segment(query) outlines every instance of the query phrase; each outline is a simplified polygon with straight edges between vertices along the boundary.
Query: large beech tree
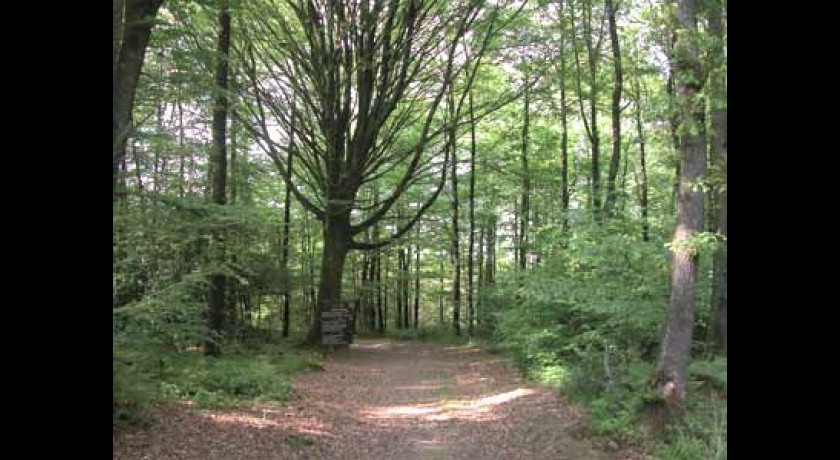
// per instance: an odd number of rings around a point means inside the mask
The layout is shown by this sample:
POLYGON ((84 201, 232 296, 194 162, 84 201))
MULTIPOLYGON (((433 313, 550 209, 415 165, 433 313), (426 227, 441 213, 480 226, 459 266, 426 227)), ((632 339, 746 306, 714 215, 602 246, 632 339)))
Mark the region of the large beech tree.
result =
POLYGON ((344 2, 335 0, 264 0, 247 21, 264 38, 251 40, 241 49, 250 83, 249 128, 285 178, 297 200, 322 223, 324 241, 318 299, 308 337, 310 343, 320 342, 320 312, 337 308, 340 302, 342 274, 347 252, 353 249, 371 250, 379 248, 406 234, 437 198, 445 181, 448 159, 439 140, 460 118, 460 110, 455 118, 439 113, 445 93, 454 90, 465 96, 471 84, 482 52, 474 52, 468 61, 458 50, 461 43, 472 42, 485 49, 490 36, 498 30, 496 18, 504 5, 485 10, 482 2, 470 1, 413 0, 344 2), (362 242, 355 238, 384 219, 411 186, 427 189, 424 200, 411 208, 413 214, 398 222, 391 234, 378 241, 362 242), (397 176, 396 185, 379 202, 362 201, 360 191, 385 175, 397 176), (295 150, 295 164, 290 167, 283 152, 295 150), (297 107, 297 118, 293 124, 289 106, 297 107))

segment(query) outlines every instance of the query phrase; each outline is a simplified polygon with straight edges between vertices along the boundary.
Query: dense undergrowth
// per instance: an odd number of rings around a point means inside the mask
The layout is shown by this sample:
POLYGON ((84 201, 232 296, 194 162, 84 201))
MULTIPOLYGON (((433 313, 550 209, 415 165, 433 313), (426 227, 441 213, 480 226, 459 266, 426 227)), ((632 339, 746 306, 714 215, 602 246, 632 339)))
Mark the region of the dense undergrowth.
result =
MULTIPOLYGON (((529 378, 552 386, 569 398, 584 405, 590 414, 590 434, 605 441, 605 446, 636 445, 664 460, 721 460, 727 457, 727 359, 713 356, 707 352, 707 332, 710 319, 708 280, 699 280, 694 355, 690 369, 689 395, 682 418, 677 423, 664 423, 661 398, 652 388, 651 378, 658 355, 668 293, 667 250, 663 241, 641 244, 624 232, 593 229, 588 232, 580 232, 536 267, 522 274, 512 270, 501 272, 494 286, 482 292, 478 308, 479 315, 474 338, 455 337, 448 328, 394 331, 388 335, 400 339, 428 340, 453 344, 471 344, 506 354, 529 378)), ((708 258, 701 258, 701 270, 707 270, 708 258)))
MULTIPOLYGON (((172 198, 149 195, 139 197, 141 208, 115 207, 114 222, 113 392, 113 424, 116 431, 144 422, 146 410, 150 404, 162 402, 189 402, 200 408, 221 407, 262 400, 281 401, 293 396, 289 376, 295 372, 319 366, 317 356, 292 345, 296 342, 280 339, 277 294, 288 277, 283 276, 271 247, 265 248, 255 243, 263 234, 277 231, 254 211, 243 208, 220 209, 197 200, 172 198), (209 289, 208 275, 218 270, 229 276, 229 311, 221 358, 204 357, 200 346, 210 334, 207 327, 206 314, 209 289), (214 265, 208 256, 208 227, 223 226, 230 230, 236 254, 226 265, 214 265)), ((296 331, 303 318, 296 318, 296 331)))
MULTIPOLYGON (((205 317, 208 290, 207 273, 211 268, 205 260, 196 260, 191 267, 179 260, 192 243, 179 240, 169 258, 157 257, 156 266, 149 270, 130 264, 134 261, 141 263, 152 259, 142 252, 155 246, 139 244, 131 247, 114 273, 119 299, 115 298, 113 314, 113 426, 116 431, 146 422, 147 409, 151 404, 163 402, 188 402, 199 408, 214 408, 264 400, 282 401, 293 396, 289 378, 293 373, 319 366, 317 356, 294 346, 294 341, 282 340, 277 330, 276 305, 260 305, 255 302, 252 308, 230 323, 223 345, 223 354, 220 358, 204 357, 201 345, 209 335, 205 317), (140 276, 147 273, 157 276, 140 276)), ((260 280, 259 265, 250 259, 247 265, 241 264, 236 268, 244 281, 240 289, 241 297, 260 280)), ((134 240, 141 242, 167 233, 150 231, 134 240)))
POLYGON ((282 343, 255 343, 232 346, 219 358, 205 357, 199 348, 180 351, 169 351, 148 347, 141 349, 115 348, 113 362, 113 415, 114 429, 125 428, 144 421, 145 408, 150 404, 158 402, 188 402, 199 408, 218 408, 259 401, 284 401, 294 396, 289 379, 293 373, 320 367, 317 355, 299 350, 282 343))

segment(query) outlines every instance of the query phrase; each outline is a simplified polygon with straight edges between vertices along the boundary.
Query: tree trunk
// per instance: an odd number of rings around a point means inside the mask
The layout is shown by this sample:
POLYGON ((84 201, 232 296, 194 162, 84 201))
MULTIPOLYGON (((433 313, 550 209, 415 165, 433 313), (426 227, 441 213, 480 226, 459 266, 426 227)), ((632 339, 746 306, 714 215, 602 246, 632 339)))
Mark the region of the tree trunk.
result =
MULTIPOLYGON (((666 326, 657 372, 657 381, 663 394, 671 407, 683 401, 686 395, 686 376, 691 350, 694 319, 697 266, 697 256, 691 240, 703 229, 704 198, 702 190, 696 185, 706 171, 706 147, 704 124, 704 104, 697 102, 697 94, 701 91, 700 66, 697 47, 692 41, 680 39, 676 44, 673 60, 679 76, 678 99, 682 136, 680 142, 682 150, 680 183, 677 207, 677 228, 673 237, 674 252, 671 279, 671 291, 666 326)), ((695 0, 679 0, 677 11, 678 27, 685 36, 696 32, 695 0)))
POLYGON ((641 110, 642 97, 640 87, 641 83, 637 83, 635 104, 636 108, 635 112, 637 135, 639 143, 640 161, 640 191, 639 202, 641 211, 642 227, 642 238, 645 242, 649 241, 648 199, 648 185, 646 165, 645 139, 644 135, 641 110))
POLYGON ((370 314, 369 331, 375 331, 379 329, 377 329, 379 318, 379 309, 377 305, 377 277, 378 253, 372 253, 370 256, 370 263, 368 281, 369 286, 368 289, 367 301, 369 304, 370 314))
POLYGON ((112 55, 112 71, 115 75, 117 71, 117 66, 122 40, 124 25, 124 16, 125 0, 113 0, 113 9, 112 24, 113 28, 112 55))
POLYGON ((513 247, 514 255, 513 259, 515 268, 519 265, 521 246, 520 241, 520 231, 519 233, 520 225, 520 201, 515 199, 514 201, 513 218, 513 247))
POLYGON ((474 112, 474 99, 471 89, 468 95, 468 106, 470 118, 470 173, 469 196, 469 222, 468 261, 468 335, 472 337, 473 333, 475 314, 474 287, 474 270, 475 230, 475 187, 476 173, 475 169, 476 163, 475 159, 476 155, 476 130, 474 112))
MULTIPOLYGON (((284 205, 283 233, 282 240, 282 252, 281 269, 283 273, 284 285, 284 289, 282 319, 282 337, 286 338, 289 336, 290 320, 291 285, 288 273, 289 246, 290 224, 291 198, 291 189, 292 185, 290 179, 286 178, 285 188, 284 205)), ((294 149, 289 149, 288 158, 288 164, 292 166, 294 149)))
POLYGON ((155 17, 163 0, 115 0, 113 6, 113 77, 112 98, 113 186, 113 200, 117 199, 118 193, 117 189, 120 163, 125 155, 126 143, 131 130, 132 111, 138 82, 155 17))
POLYGON ((403 286, 402 292, 403 298, 403 325, 405 329, 410 329, 410 301, 409 303, 410 296, 411 266, 412 251, 409 244, 405 249, 405 254, 403 272, 401 278, 403 286))
MULTIPOLYGON (((454 123, 448 132, 447 147, 452 160, 451 169, 452 199, 451 197, 452 223, 452 247, 451 251, 454 268, 452 293, 453 299, 453 327, 457 336, 461 336, 460 322, 461 292, 460 294, 461 272, 461 263, 459 243, 459 211, 458 188, 457 165, 458 165, 456 139, 457 131, 456 126, 454 123)), ((449 116, 450 121, 455 121, 455 110, 454 95, 450 91, 448 100, 449 116)))
POLYGON ((439 302, 439 325, 443 326, 445 321, 444 308, 444 302, 443 300, 445 295, 444 284, 444 257, 440 257, 439 276, 439 294, 438 298, 439 302))
POLYGON ((484 268, 485 229, 482 224, 479 229, 479 236, 477 250, 477 259, 476 264, 478 268, 478 273, 477 286, 478 286, 474 310, 473 317, 477 323, 477 313, 483 297, 483 293, 485 285, 484 268))
POLYGON ((606 217, 614 214, 617 199, 616 186, 616 179, 620 162, 621 150, 621 123, 620 108, 623 86, 623 79, 619 41, 617 31, 615 7, 612 0, 605 0, 606 13, 608 17, 609 29, 614 65, 614 87, 612 97, 612 108, 613 148, 608 174, 607 195, 604 209, 606 217))
POLYGON ((307 339, 309 344, 321 344, 321 312, 330 311, 340 308, 341 302, 342 274, 349 248, 350 236, 350 216, 349 209, 335 210, 329 209, 325 216, 323 231, 323 239, 324 243, 322 255, 318 295, 307 339))
MULTIPOLYGON (((419 306, 420 290, 419 292, 420 284, 420 253, 419 246, 415 246, 415 269, 414 288, 413 321, 413 328, 416 330, 419 326, 419 306)), ((419 226, 418 228, 418 239, 419 237, 419 226)))
MULTIPOLYGON (((590 204, 593 216, 597 222, 600 222, 601 210, 600 183, 600 139, 597 120, 598 113, 597 109, 598 91, 597 73, 598 55, 600 51, 600 35, 597 43, 593 43, 592 24, 592 0, 586 2, 587 9, 582 20, 584 37, 587 50, 590 90, 588 95, 590 114, 588 121, 585 113, 581 80, 581 67, 577 41, 577 34, 575 30, 572 31, 574 56, 577 70, 576 75, 581 117, 591 145, 591 183, 590 204)), ((572 26, 575 27, 575 20, 573 2, 569 3, 572 26)))
POLYGON ((371 330, 371 325, 374 319, 373 316, 372 304, 368 298, 368 292, 370 285, 369 274, 373 275, 370 269, 372 261, 368 254, 362 253, 361 267, 359 273, 353 272, 354 285, 355 285, 357 276, 360 277, 360 288, 357 289, 355 295, 359 305, 359 310, 358 314, 354 314, 354 324, 360 322, 364 326, 366 330, 371 330))
POLYGON ((145 189, 142 178, 142 174, 141 161, 138 149, 135 143, 132 147, 132 156, 134 160, 135 173, 135 177, 137 182, 138 191, 140 195, 139 199, 141 211, 145 209, 145 199, 144 193, 145 189))
MULTIPOLYGON (((670 109, 671 116, 669 117, 672 142, 676 157, 679 158, 680 154, 680 138, 678 134, 678 126, 679 122, 677 114, 676 104, 672 101, 672 106, 670 109)), ((674 171, 674 176, 671 193, 670 212, 675 212, 679 192, 680 174, 680 162, 678 158, 674 171)), ((666 93, 670 96, 669 100, 676 101, 677 98, 675 85, 674 69, 672 69, 666 86, 666 93)))
POLYGON ((497 218, 495 215, 491 215, 488 220, 487 233, 487 240, 486 275, 486 285, 490 286, 494 285, 496 254, 495 246, 496 240, 496 232, 497 218))
POLYGON ((381 251, 377 250, 375 257, 375 266, 376 299, 377 317, 377 331, 381 333, 385 331, 384 313, 383 306, 382 266, 381 262, 382 258, 381 251))
MULTIPOLYGON (((383 285, 383 293, 384 291, 382 318, 382 327, 380 332, 385 332, 387 328, 388 306, 388 291, 386 285, 383 285)), ((385 261, 384 276, 387 282, 388 276, 388 271, 390 259, 390 251, 386 251, 384 257, 385 261)))
POLYGON ((306 266, 307 275, 304 287, 303 297, 305 301, 307 322, 311 323, 314 319, 312 316, 316 308, 317 300, 315 290, 315 265, 314 244, 312 240, 312 228, 309 213, 303 212, 303 240, 302 244, 303 252, 303 256, 306 266))
MULTIPOLYGON (((219 15, 219 26, 215 83, 216 84, 213 107, 212 134, 213 142, 211 156, 211 161, 213 168, 213 180, 212 201, 219 205, 224 205, 226 200, 225 194, 227 173, 226 138, 226 132, 228 113, 228 61, 231 35, 230 31, 231 23, 228 0, 222 0, 219 15)), ((221 352, 217 339, 224 329, 225 315, 225 276, 220 273, 213 273, 211 277, 211 290, 209 298, 209 330, 217 337, 210 337, 205 342, 204 350, 206 355, 218 356, 221 352)), ((212 235, 213 247, 217 261, 224 262, 225 256, 224 238, 221 230, 215 230, 212 235)))
POLYGON ((526 87, 524 94, 524 121, 522 130, 521 159, 523 182, 520 211, 519 252, 519 266, 520 270, 525 270, 527 266, 528 246, 528 225, 530 210, 530 173, 527 153, 530 118, 530 92, 528 84, 528 78, 526 75, 525 80, 526 87))
MULTIPOLYGON (((240 168, 237 149, 237 128, 236 121, 237 119, 235 110, 231 109, 230 126, 230 165, 229 169, 230 183, 230 204, 232 205, 236 204, 238 195, 240 181, 239 178, 239 174, 240 168)), ((235 107, 235 101, 231 104, 235 107)), ((233 91, 236 91, 235 87, 233 91)))
POLYGON ((561 133, 561 192, 562 232, 565 240, 569 225, 568 215, 570 196, 569 192, 568 155, 568 124, 566 106, 566 99, 565 80, 566 70, 565 47, 565 33, 561 34, 560 53, 561 68, 560 79, 561 133))
MULTIPOLYGON (((727 111, 725 103, 727 94, 725 75, 721 69, 724 62, 723 42, 724 38, 722 16, 722 1, 716 1, 710 9, 709 20, 709 31, 716 40, 714 50, 717 65, 711 80, 712 113, 711 111, 713 135, 712 144, 712 158, 715 169, 724 179, 726 175, 727 161, 727 111)), ((714 269, 712 293, 712 302, 714 315, 713 324, 713 347, 718 353, 727 354, 727 193, 718 186, 715 191, 717 208, 715 223, 715 231, 724 238, 714 255, 714 269)), ((725 185, 725 179, 720 182, 725 185)))
POLYGON ((405 259, 405 248, 401 247, 398 250, 398 268, 397 291, 397 329, 402 329, 405 327, 404 314, 405 310, 403 293, 405 288, 404 279, 406 271, 405 268, 406 264, 405 259))
POLYGON ((627 196, 626 190, 627 176, 630 156, 629 149, 629 142, 624 144, 623 150, 628 153, 624 154, 622 170, 621 179, 616 196, 617 203, 615 208, 616 212, 614 215, 620 214, 624 212, 626 206, 627 196))
POLYGON ((179 197, 183 199, 185 196, 186 185, 185 166, 186 162, 185 155, 185 129, 183 119, 183 106, 180 98, 177 103, 179 123, 179 197))

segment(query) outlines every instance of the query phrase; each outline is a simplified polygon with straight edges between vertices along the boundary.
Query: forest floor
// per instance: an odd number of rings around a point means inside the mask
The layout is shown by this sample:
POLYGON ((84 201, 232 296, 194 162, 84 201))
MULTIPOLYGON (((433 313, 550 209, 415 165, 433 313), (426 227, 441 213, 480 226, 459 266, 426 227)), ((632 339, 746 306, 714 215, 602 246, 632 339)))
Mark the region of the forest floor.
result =
POLYGON ((323 370, 296 375, 293 384, 298 398, 283 404, 256 404, 236 409, 198 411, 183 405, 164 405, 153 408, 154 420, 150 428, 114 436, 113 458, 117 460, 307 459, 362 460, 476 460, 505 459, 624 460, 638 458, 633 452, 604 453, 579 436, 585 421, 579 410, 558 398, 551 389, 529 384, 500 356, 492 355, 475 348, 383 340, 363 340, 352 346, 349 353, 337 352, 325 360, 323 370))

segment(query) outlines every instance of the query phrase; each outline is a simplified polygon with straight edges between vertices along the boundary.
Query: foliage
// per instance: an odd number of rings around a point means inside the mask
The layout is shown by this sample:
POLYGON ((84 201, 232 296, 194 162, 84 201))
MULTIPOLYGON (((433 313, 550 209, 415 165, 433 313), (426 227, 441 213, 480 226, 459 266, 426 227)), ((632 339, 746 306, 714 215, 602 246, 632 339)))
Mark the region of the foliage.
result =
MULTIPOLYGON (((643 242, 629 235, 628 227, 636 223, 631 220, 616 220, 605 226, 579 226, 553 255, 526 273, 506 272, 500 275, 497 285, 485 298, 485 334, 490 334, 491 341, 504 349, 531 378, 551 385, 589 407, 592 433, 635 443, 646 442, 644 414, 649 404, 658 398, 649 385, 658 348, 668 291, 668 252, 662 241, 643 242)), ((708 411, 689 412, 686 424, 665 439, 662 458, 717 458, 688 455, 694 451, 707 455, 725 430, 708 411)), ((726 360, 718 358, 710 361, 695 361, 690 370, 692 389, 706 387, 714 391, 726 390, 726 360)), ((701 326, 710 313, 705 309, 699 316, 701 326)), ((701 335, 697 343, 698 354, 704 350, 701 335)))
POLYGON ((247 349, 229 350, 220 358, 204 357, 199 349, 194 348, 180 352, 170 351, 160 351, 153 348, 139 349, 114 349, 114 427, 121 426, 125 420, 137 421, 139 412, 144 405, 154 402, 172 401, 193 403, 198 408, 225 407, 253 401, 284 401, 294 396, 288 377, 295 372, 321 368, 316 355, 293 350, 286 345, 268 343, 247 349))
POLYGON ((432 327, 426 327, 419 329, 393 329, 387 332, 386 336, 395 340, 430 342, 435 343, 457 345, 464 345, 469 342, 469 338, 462 336, 456 336, 450 327, 432 327))
MULTIPOLYGON (((464 185, 475 175, 475 254, 493 252, 493 282, 487 281, 485 267, 476 267, 476 322, 474 337, 455 337, 452 331, 452 269, 451 187, 445 186, 412 231, 381 251, 381 285, 360 283, 363 253, 353 252, 345 267, 342 297, 352 302, 379 286, 387 306, 388 338, 480 346, 507 353, 532 378, 552 385, 589 406, 593 433, 636 441, 643 437, 644 411, 659 398, 649 389, 649 378, 659 351, 669 293, 669 262, 677 243, 699 256, 689 410, 684 421, 666 432, 658 454, 673 459, 726 458, 727 359, 709 357, 713 311, 711 291, 712 254, 728 243, 709 217, 705 231, 678 243, 670 241, 676 219, 674 180, 680 157, 673 138, 685 129, 673 124, 678 102, 670 83, 672 47, 674 3, 620 2, 616 4, 624 72, 621 159, 614 218, 593 220, 592 110, 597 108, 602 177, 613 141, 606 110, 614 80, 608 40, 599 40, 604 5, 576 0, 516 3, 479 15, 455 58, 459 67, 475 69, 472 95, 476 106, 475 170, 470 169, 471 125, 465 120, 457 127, 457 175, 464 185), (408 246, 419 255, 420 289, 420 329, 396 329, 394 309, 400 288, 396 247, 408 246), (524 123, 528 125, 529 230, 527 248, 518 247, 525 173, 522 160, 524 123), (525 72, 534 79, 527 122, 522 101, 510 97, 522 89, 525 72), (521 249, 540 255, 540 264, 521 271, 514 258, 521 249), (493 23, 507 25, 479 54, 480 39, 493 23), (559 204, 562 188, 567 187, 568 206, 559 204), (437 319, 439 298, 446 320, 437 319)), ((114 204, 113 239, 114 424, 137 422, 144 406, 155 401, 190 401, 207 408, 259 398, 289 398, 288 374, 312 366, 311 358, 276 342, 285 292, 290 294, 292 338, 310 327, 322 244, 321 222, 295 202, 291 206, 289 265, 281 267, 285 181, 275 160, 261 151, 255 125, 260 101, 274 109, 266 118, 286 121, 268 129, 279 153, 295 135, 302 149, 311 153, 326 148, 316 87, 345 80, 350 111, 360 111, 357 82, 384 62, 375 55, 373 69, 350 55, 332 57, 347 64, 330 72, 308 62, 314 46, 288 2, 234 2, 231 65, 229 156, 228 204, 209 204, 209 152, 218 5, 212 1, 167 3, 159 14, 142 70, 133 115, 137 129, 131 137, 119 177, 125 192, 114 204), (210 338, 206 321, 209 274, 224 273, 229 280, 227 331, 210 338), (310 79, 290 86, 269 84, 293 56, 310 79), (217 360, 203 358, 197 348, 207 339, 221 341, 225 354, 217 360), (212 233, 222 233, 226 264, 212 263, 212 233), (293 117, 282 91, 293 92, 299 106, 293 117)), ((432 198, 443 156, 445 101, 431 121, 432 132, 423 143, 423 119, 440 87, 447 31, 421 30, 411 48, 435 52, 410 57, 429 61, 406 79, 405 93, 384 91, 397 99, 392 110, 405 116, 384 120, 370 148, 384 156, 358 186, 353 222, 368 217, 399 189, 405 191, 378 224, 357 235, 359 241, 377 241, 407 224, 407 211, 432 198), (415 146, 426 151, 417 166, 407 165, 415 146), (400 181, 409 169, 418 169, 406 188, 400 181)), ((726 108, 726 29, 716 36, 707 17, 690 37, 701 53, 704 89, 691 101, 709 110, 707 134, 715 136, 712 111, 726 108)), ((291 185, 314 200, 323 173, 311 154, 296 157, 291 185)), ((727 164, 718 158, 691 187, 725 194, 727 164)), ((459 187, 462 276, 466 279, 469 187, 459 187)), ((442 8, 424 19, 441 26, 453 8, 475 2, 430 2, 423 8, 442 8)), ((376 47, 407 38, 375 21, 376 47)), ((342 132, 352 135, 365 117, 349 117, 342 132)), ((362 142, 354 136, 337 136, 331 148, 362 142)), ((466 89, 466 70, 453 81, 458 96, 466 89)), ((383 67, 377 78, 393 78, 400 73, 383 67)), ((706 214, 713 216, 718 197, 711 196, 706 214)), ((463 291, 461 311, 465 322, 468 295, 463 291)), ((607 186, 600 176, 602 199, 607 186)))
POLYGON ((666 441, 658 448, 657 455, 661 458, 667 460, 727 460, 727 401, 713 394, 709 397, 703 398, 694 398, 690 401, 691 409, 688 416, 680 423, 670 428, 667 434, 666 441))
POLYGON ((496 340, 508 348, 527 368, 531 364, 555 360, 580 359, 589 354, 602 354, 605 349, 625 357, 651 353, 650 349, 657 344, 660 324, 663 318, 662 302, 666 294, 667 279, 665 252, 653 244, 641 244, 625 234, 591 227, 572 236, 563 252, 543 262, 541 266, 529 271, 527 276, 517 275, 501 277, 487 308, 493 313, 496 340))

